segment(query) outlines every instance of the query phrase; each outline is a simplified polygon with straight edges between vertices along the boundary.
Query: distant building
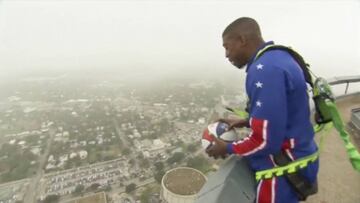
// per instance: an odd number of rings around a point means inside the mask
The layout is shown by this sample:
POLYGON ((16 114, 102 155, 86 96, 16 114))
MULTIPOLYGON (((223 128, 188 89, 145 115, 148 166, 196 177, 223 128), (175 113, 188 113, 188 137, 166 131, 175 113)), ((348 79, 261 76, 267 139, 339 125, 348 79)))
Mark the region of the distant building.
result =
POLYGON ((86 152, 88 151, 82 150, 80 152, 79 150, 79 155, 81 159, 83 159, 87 158, 88 153, 86 152))
POLYGON ((79 153, 80 159, 86 159, 87 155, 88 155, 87 151, 83 150, 82 149, 79 153))
POLYGON ((205 124, 206 121, 205 118, 201 117, 203 118, 199 118, 198 121, 199 124, 205 124))
POLYGON ((52 155, 50 155, 48 159, 48 162, 55 162, 54 156, 52 155))
POLYGON ((45 169, 48 170, 52 169, 56 167, 54 164, 50 163, 48 163, 45 169))
POLYGON ((25 114, 30 113, 37 110, 37 108, 31 107, 26 107, 23 111, 25 114))
POLYGON ((146 158, 150 158, 151 156, 152 155, 148 152, 150 151, 142 151, 143 156, 146 158))
POLYGON ((35 155, 38 155, 39 157, 41 150, 42 149, 38 146, 33 146, 35 147, 32 147, 30 151, 35 155))
POLYGON ((72 159, 76 157, 77 155, 77 153, 72 152, 69 156, 70 159, 72 159))
POLYGON ((156 140, 153 140, 152 146, 150 150, 153 151, 164 149, 164 148, 169 145, 166 145, 162 140, 158 139, 154 139, 156 140))
POLYGON ((199 171, 195 169, 186 167, 179 167, 166 172, 162 179, 161 186, 161 192, 160 197, 163 201, 161 202, 168 203, 193 203, 197 196, 197 194, 206 182, 206 177, 199 171))
POLYGON ((360 133, 360 108, 354 108, 356 109, 352 109, 351 118, 351 122, 360 133))

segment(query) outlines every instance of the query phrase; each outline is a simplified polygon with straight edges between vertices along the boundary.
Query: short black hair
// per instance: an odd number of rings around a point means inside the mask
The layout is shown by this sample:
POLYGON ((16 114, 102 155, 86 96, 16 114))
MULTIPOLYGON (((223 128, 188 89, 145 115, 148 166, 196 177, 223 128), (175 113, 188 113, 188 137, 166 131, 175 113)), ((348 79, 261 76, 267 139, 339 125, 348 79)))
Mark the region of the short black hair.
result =
POLYGON ((244 35, 249 38, 254 38, 254 37, 258 38, 259 36, 261 39, 261 32, 259 24, 253 18, 247 17, 242 17, 237 19, 228 25, 223 32, 222 36, 224 37, 226 35, 244 35))

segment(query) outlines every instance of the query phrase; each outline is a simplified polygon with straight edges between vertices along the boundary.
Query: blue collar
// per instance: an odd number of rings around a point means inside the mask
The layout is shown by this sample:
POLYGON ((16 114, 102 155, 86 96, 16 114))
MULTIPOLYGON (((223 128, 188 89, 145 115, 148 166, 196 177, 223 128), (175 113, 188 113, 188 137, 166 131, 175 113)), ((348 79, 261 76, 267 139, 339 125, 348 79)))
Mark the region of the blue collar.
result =
POLYGON ((267 42, 261 45, 252 56, 249 61, 246 68, 246 71, 247 73, 249 68, 255 60, 255 58, 258 52, 264 48, 265 47, 269 45, 271 45, 275 43, 272 41, 268 41, 270 42, 267 42))

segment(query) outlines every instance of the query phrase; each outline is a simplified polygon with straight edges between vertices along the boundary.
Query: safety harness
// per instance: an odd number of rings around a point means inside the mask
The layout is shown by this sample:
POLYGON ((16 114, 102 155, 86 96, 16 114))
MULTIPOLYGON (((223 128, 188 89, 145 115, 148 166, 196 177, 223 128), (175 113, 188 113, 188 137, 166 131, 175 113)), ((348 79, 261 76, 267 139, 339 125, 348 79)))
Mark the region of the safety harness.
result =
MULTIPOLYGON (((351 142, 341 117, 336 106, 334 97, 330 87, 326 80, 320 77, 317 77, 310 71, 309 66, 304 60, 302 56, 292 49, 292 48, 280 45, 268 45, 258 52, 254 59, 256 60, 264 53, 271 50, 282 50, 288 52, 300 66, 303 71, 305 80, 310 87, 313 95, 313 99, 315 106, 315 121, 314 130, 317 134, 320 130, 327 131, 333 126, 335 127, 345 144, 346 149, 351 163, 354 169, 360 172, 360 155, 359 153, 351 142), (311 74, 316 78, 314 83, 311 74)), ((310 185, 298 175, 297 171, 308 166, 311 163, 316 161, 319 157, 319 155, 323 147, 323 141, 327 133, 321 133, 320 138, 319 150, 310 155, 294 160, 287 159, 285 154, 281 153, 278 155, 274 155, 274 160, 277 165, 276 167, 256 172, 255 177, 257 181, 264 179, 269 179, 278 176, 285 176, 294 187, 300 200, 305 200, 306 197, 317 192, 317 185, 310 185)), ((248 118, 248 112, 226 107, 230 111, 242 118, 248 118)))

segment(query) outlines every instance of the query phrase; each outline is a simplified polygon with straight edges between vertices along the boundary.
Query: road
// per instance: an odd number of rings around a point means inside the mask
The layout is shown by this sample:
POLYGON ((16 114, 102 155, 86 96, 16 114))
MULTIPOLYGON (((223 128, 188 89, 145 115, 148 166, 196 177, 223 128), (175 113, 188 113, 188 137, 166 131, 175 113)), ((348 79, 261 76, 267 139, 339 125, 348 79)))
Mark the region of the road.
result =
MULTIPOLYGON (((113 123, 114 125, 119 138, 123 144, 123 146, 128 147, 132 147, 132 144, 125 138, 125 134, 124 134, 119 126, 118 122, 117 122, 116 118, 113 118, 113 123)), ((127 155, 131 159, 135 161, 135 165, 134 169, 136 170, 139 169, 139 165, 137 160, 136 153, 129 153, 131 154, 127 155)))
POLYGON ((37 202, 37 199, 36 199, 39 193, 40 188, 39 185, 40 180, 44 174, 44 172, 43 168, 44 168, 48 157, 55 132, 51 130, 49 130, 49 138, 47 141, 46 147, 44 152, 43 155, 40 156, 39 161, 39 165, 35 176, 30 180, 28 188, 24 196, 24 203, 32 203, 37 202))

